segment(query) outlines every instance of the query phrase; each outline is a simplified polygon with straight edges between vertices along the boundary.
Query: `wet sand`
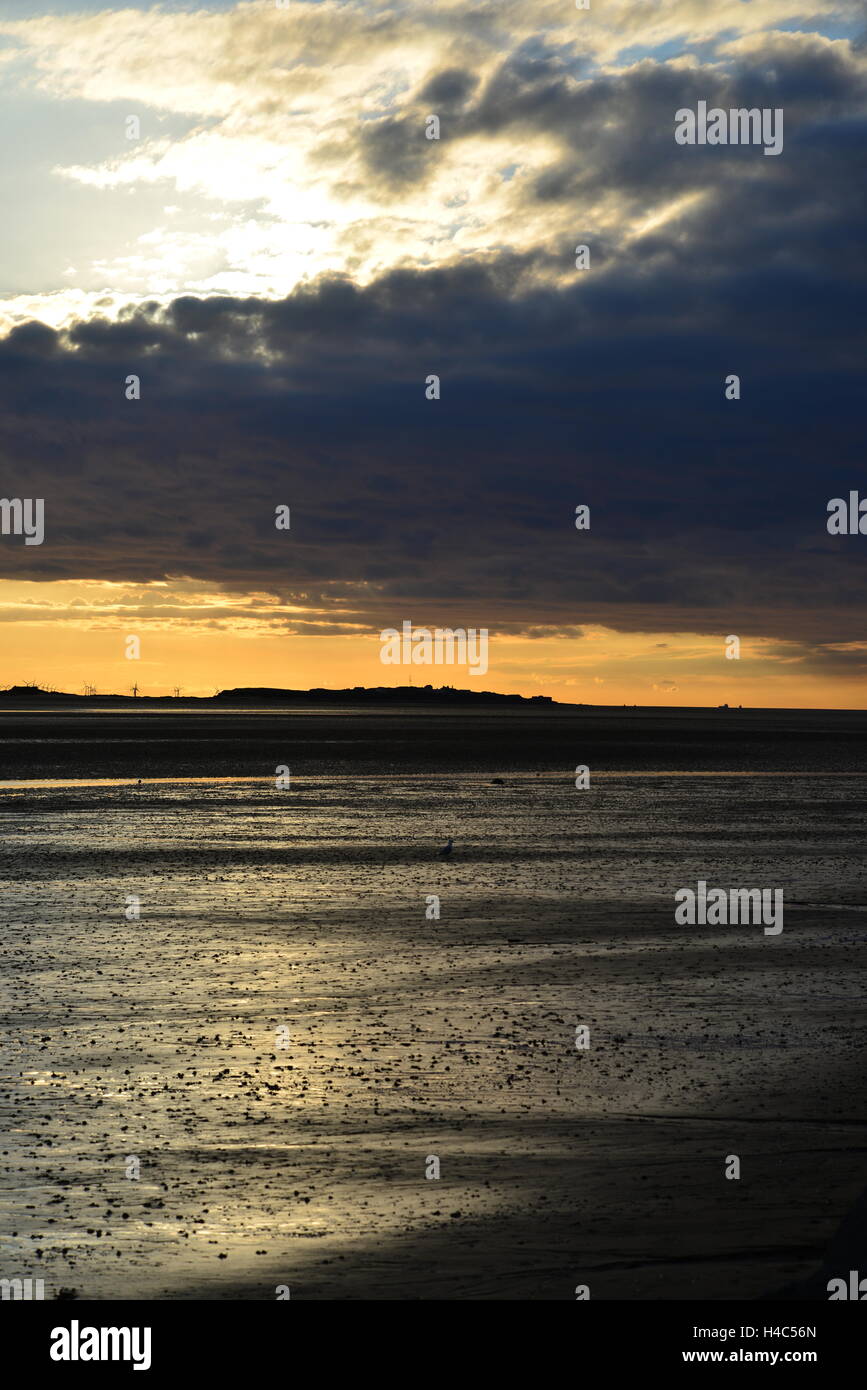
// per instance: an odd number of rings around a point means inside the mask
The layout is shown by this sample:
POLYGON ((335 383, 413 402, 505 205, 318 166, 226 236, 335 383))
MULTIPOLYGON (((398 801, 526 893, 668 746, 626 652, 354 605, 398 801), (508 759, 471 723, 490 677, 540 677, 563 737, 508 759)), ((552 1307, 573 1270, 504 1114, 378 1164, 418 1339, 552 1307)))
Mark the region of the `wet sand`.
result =
POLYGON ((754 1298, 815 1271, 842 1216, 865 1185, 863 981, 867 952, 867 876, 863 851, 867 777, 594 776, 589 792, 577 792, 569 776, 499 770, 503 784, 473 773, 298 778, 280 794, 270 780, 2 791, 4 903, 2 1273, 43 1276, 50 1297, 67 1288, 81 1298, 272 1298, 281 1284, 297 1299, 571 1299, 581 1283, 598 1299, 754 1298), (711 883, 784 887, 785 931, 767 938, 759 926, 676 927, 672 893, 702 876, 711 883), (740 1156, 741 1180, 725 1180, 726 1155, 740 1156), (455 858, 441 863, 435 846, 453 834, 455 858), (590 1049, 575 1049, 576 1024, 590 1026, 590 1049), (425 917, 429 894, 441 898, 440 920, 425 917), (128 895, 140 898, 140 920, 125 917, 128 895), (129 1155, 139 1158, 139 1179, 124 1176, 129 1155), (432 1155, 440 1159, 440 1179, 424 1177, 432 1155))
POLYGON ((0 780, 15 778, 263 777, 284 763, 300 776, 391 776, 405 771, 431 774, 461 771, 500 773, 551 771, 563 774, 581 762, 598 771, 764 772, 817 773, 867 772, 867 712, 852 711, 623 709, 560 706, 533 710, 470 709, 264 708, 232 712, 219 705, 176 712, 173 708, 48 710, 37 708, 12 710, 0 704, 0 780))

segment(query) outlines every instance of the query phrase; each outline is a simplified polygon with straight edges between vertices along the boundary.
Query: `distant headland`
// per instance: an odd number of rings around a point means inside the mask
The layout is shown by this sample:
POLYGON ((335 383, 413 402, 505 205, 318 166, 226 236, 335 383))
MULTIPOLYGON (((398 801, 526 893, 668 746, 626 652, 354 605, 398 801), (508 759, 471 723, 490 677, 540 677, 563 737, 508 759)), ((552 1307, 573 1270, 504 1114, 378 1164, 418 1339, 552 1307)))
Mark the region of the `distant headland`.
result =
POLYGON ((355 704, 415 706, 482 706, 555 707, 557 702, 548 696, 525 696, 484 691, 464 690, 451 687, 416 686, 356 687, 341 689, 318 688, 300 690, 265 687, 243 687, 221 690, 210 696, 124 694, 99 694, 89 686, 85 694, 56 691, 29 684, 13 686, 0 690, 0 705, 90 705, 102 707, 113 705, 134 707, 161 705, 172 708, 181 706, 296 705, 350 705, 355 704))

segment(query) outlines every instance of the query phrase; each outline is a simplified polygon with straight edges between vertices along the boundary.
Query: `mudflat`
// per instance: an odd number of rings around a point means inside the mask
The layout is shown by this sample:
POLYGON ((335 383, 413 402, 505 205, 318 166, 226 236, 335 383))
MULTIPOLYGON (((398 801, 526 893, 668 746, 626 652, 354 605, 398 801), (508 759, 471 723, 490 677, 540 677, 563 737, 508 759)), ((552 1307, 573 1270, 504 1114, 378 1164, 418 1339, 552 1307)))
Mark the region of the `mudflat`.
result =
POLYGON ((573 1299, 580 1284, 596 1299, 755 1298, 816 1271, 840 1220, 865 1186, 863 978, 867 957, 865 717, 791 713, 753 722, 754 740, 705 711, 697 718, 440 715, 431 723, 373 714, 106 716, 87 730, 75 715, 0 725, 6 782, 28 774, 40 784, 1 790, 3 908, 2 1275, 44 1277, 47 1297, 273 1299, 283 1286, 297 1299, 573 1299), (784 930, 767 937, 759 924, 676 926, 674 893, 702 879, 715 886, 783 889, 784 930), (590 788, 575 789, 574 765, 590 765, 590 788), (291 787, 276 790, 277 765, 292 766, 291 787), (436 850, 451 835, 455 849, 445 861, 436 850), (688 743, 689 770, 671 760, 688 743))

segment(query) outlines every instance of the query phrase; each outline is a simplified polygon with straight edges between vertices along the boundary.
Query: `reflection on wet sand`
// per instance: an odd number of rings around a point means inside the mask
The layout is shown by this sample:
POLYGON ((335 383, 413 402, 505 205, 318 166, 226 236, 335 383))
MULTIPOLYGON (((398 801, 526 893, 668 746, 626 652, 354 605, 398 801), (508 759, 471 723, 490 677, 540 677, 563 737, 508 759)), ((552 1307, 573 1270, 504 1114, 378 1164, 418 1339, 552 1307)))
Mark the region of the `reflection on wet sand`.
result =
POLYGON ((656 777, 651 797, 638 779, 610 776, 600 797, 556 778, 451 777, 311 778, 284 797, 262 782, 48 788, 4 798, 5 1016, 7 1166, 2 1180, 7 1262, 85 1297, 272 1297, 282 1283, 298 1298, 569 1298, 583 1281, 597 1298, 754 1297, 814 1270, 843 1211, 863 1185, 864 1098, 857 1051, 864 941, 855 916, 830 909, 867 903, 860 830, 851 799, 867 793, 867 780, 656 777), (740 883, 776 882, 800 901, 777 940, 748 928, 675 927, 672 891, 691 876, 740 883), (742 1180, 724 1180, 724 1159, 741 1155, 742 1180), (590 1048, 575 1049, 576 1025, 589 1027, 590 1048), (440 920, 425 917, 429 894, 441 898, 440 920), (437 857, 444 832, 454 835, 453 856, 437 857), (441 1178, 425 1179, 429 1156, 439 1157, 441 1178))

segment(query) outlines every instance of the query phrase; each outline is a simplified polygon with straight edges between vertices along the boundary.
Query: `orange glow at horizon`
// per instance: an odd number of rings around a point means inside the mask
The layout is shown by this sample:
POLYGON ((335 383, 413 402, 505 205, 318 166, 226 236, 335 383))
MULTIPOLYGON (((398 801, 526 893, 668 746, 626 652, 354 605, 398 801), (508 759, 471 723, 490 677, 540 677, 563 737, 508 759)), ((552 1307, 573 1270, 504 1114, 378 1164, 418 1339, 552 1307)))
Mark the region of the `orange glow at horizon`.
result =
POLYGON ((616 631, 587 625, 580 636, 529 637, 490 633, 487 672, 476 675, 465 665, 383 665, 378 632, 351 615, 345 618, 294 609, 269 595, 227 595, 201 584, 130 585, 90 581, 23 582, 0 581, 0 614, 4 636, 0 686, 33 683, 79 694, 88 684, 103 694, 128 694, 135 683, 142 695, 171 695, 176 686, 187 696, 209 696, 220 689, 251 685, 291 688, 424 685, 546 696, 562 702, 607 705, 729 706, 863 709, 864 681, 856 675, 827 675, 808 666, 799 647, 775 639, 743 638, 740 660, 726 660, 724 636, 715 634, 616 631), (125 659, 126 637, 140 637, 140 659, 125 659), (325 636, 307 630, 321 621, 325 636))

